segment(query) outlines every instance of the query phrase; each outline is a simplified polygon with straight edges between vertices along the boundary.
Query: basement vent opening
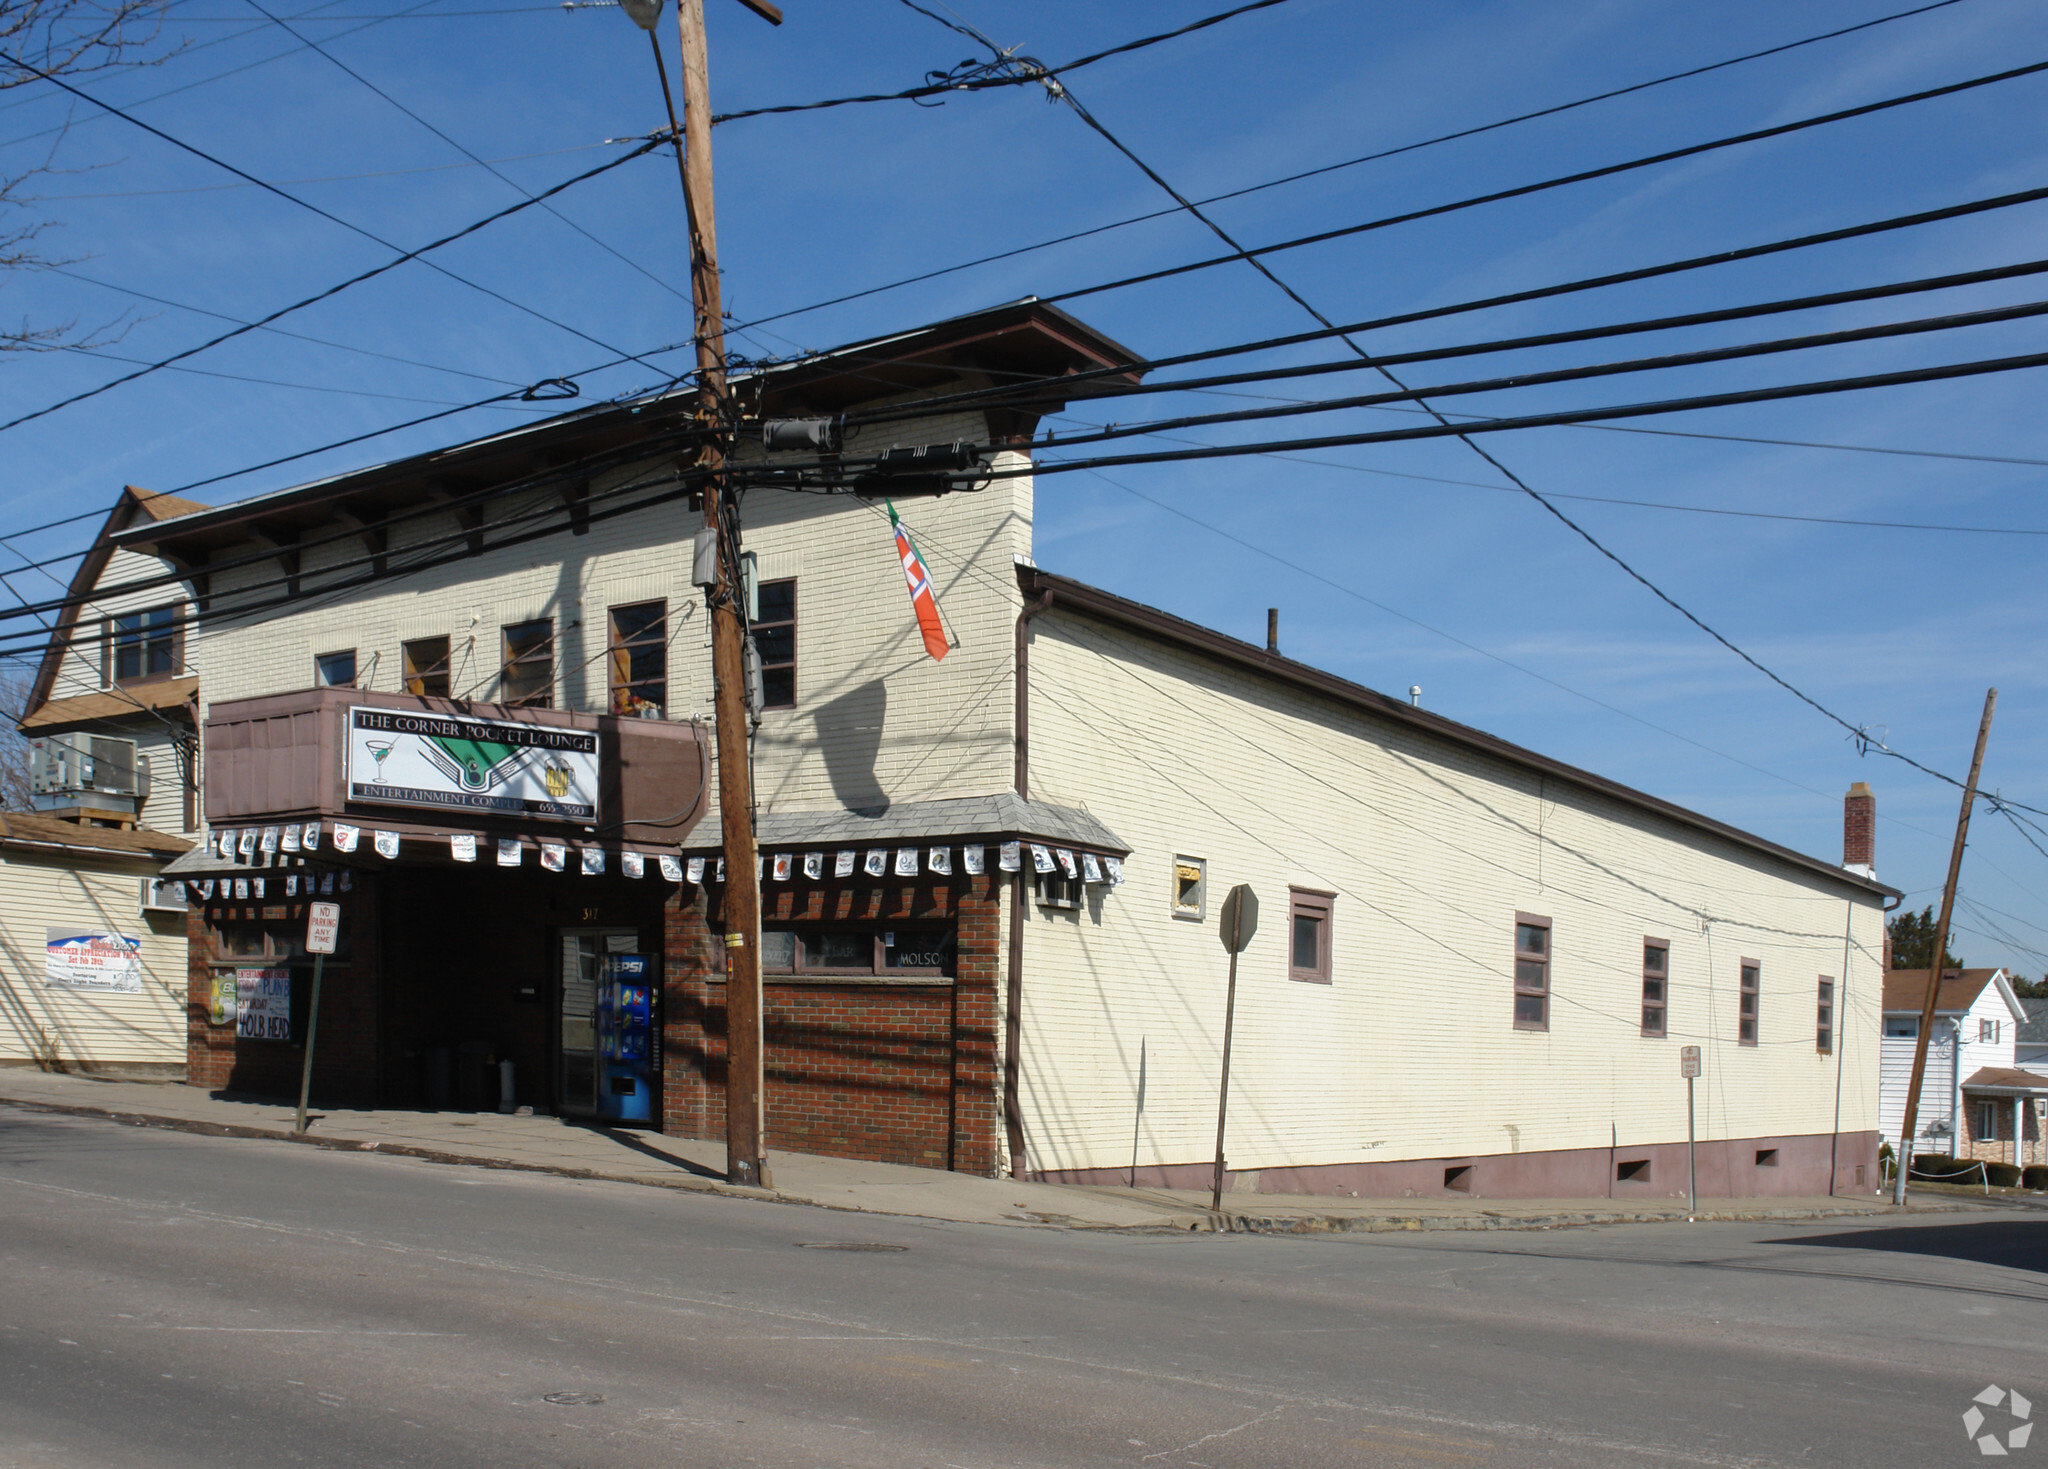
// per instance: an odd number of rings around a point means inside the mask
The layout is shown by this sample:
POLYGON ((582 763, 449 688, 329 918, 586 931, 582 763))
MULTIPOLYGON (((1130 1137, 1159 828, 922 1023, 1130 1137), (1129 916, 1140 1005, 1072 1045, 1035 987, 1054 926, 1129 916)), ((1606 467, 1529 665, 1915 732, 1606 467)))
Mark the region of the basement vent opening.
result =
POLYGON ((1616 1181, 1621 1182, 1651 1182, 1651 1164, 1649 1159, 1640 1159, 1619 1162, 1616 1167, 1616 1181))
POLYGON ((1778 1166, 1779 1152, 1778 1148, 1762 1148, 1755 1151, 1755 1166, 1760 1168, 1769 1167, 1774 1168, 1778 1166))
POLYGON ((1444 1188, 1448 1191, 1454 1191, 1467 1193, 1471 1192, 1473 1171, 1472 1165, 1447 1166, 1444 1170, 1444 1188))
POLYGON ((1859 1185, 1864 1185, 1866 1182, 1866 1170, 1865 1165, 1856 1165, 1854 1172, 1854 1182, 1859 1185))

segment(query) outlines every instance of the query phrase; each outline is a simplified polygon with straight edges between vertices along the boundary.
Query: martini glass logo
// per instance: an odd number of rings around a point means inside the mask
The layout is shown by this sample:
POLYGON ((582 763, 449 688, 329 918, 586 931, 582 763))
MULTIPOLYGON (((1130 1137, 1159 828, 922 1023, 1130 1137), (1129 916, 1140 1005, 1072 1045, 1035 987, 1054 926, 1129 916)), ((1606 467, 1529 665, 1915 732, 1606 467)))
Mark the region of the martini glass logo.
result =
POLYGON ((1983 1456, 2003 1456, 2027 1446, 2031 1432, 2031 1402, 2017 1391, 2008 1391, 1993 1384, 1974 1396, 1971 1407, 1961 1416, 1967 1435, 1973 1440, 1983 1456), (1995 1410, 2005 1407, 2010 1420, 2009 1428, 2002 1440, 1986 1410, 1995 1410))
POLYGON ((385 763, 394 745, 394 740, 369 740, 364 743, 372 754, 374 762, 372 777, 373 783, 383 783, 385 779, 385 763))

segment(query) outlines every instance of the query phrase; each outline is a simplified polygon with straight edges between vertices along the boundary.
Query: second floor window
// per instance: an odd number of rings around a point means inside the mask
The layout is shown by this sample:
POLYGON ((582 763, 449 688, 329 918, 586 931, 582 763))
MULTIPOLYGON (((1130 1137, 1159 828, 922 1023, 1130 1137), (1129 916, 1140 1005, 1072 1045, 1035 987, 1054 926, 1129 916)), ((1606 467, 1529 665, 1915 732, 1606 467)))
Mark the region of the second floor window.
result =
POLYGON ((1740 979, 1738 1021, 1738 1040, 1741 1045, 1753 1046, 1758 1043, 1760 996, 1760 964, 1755 960, 1743 959, 1740 964, 1740 979))
POLYGON ((108 621, 107 681, 115 686, 175 675, 178 671, 178 620, 176 607, 169 606, 116 615, 108 621))
POLYGON ((609 609, 609 684, 611 713, 662 719, 668 703, 666 679, 666 602, 654 601, 609 609))
POLYGON ((1822 977, 1818 979, 1817 997, 1816 1050, 1824 1054, 1833 1052, 1834 984, 1832 978, 1822 977))
POLYGON ((444 636, 418 639, 405 642, 401 645, 402 675, 406 691, 416 696, 445 698, 451 696, 450 655, 450 639, 444 636))
POLYGON ((1980 1043, 1997 1043, 2000 1038, 2000 1022, 1996 1019, 1986 1019, 1980 1018, 1978 1029, 1978 1039, 1980 1043))
POLYGON ((796 580, 789 579, 761 583, 758 594, 758 612, 750 628, 760 660, 762 670, 765 708, 793 708, 796 704, 796 580))
POLYGON ((354 687, 357 679, 357 654, 354 648, 316 655, 316 684, 321 687, 354 687))
POLYGON ((552 707, 555 662, 554 627, 551 619, 540 619, 504 627, 500 703, 516 707, 552 707))

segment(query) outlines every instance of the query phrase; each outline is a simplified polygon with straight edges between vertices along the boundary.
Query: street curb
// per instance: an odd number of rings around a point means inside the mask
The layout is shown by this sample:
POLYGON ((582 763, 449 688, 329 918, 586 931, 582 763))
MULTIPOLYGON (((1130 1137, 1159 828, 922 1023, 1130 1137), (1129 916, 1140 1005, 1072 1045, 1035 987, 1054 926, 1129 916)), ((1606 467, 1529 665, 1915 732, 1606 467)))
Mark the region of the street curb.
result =
MULTIPOLYGON (((659 1178, 453 1152, 408 1144, 299 1133, 289 1130, 2 1095, 0 1103, 42 1113, 105 1119, 122 1125, 160 1128, 205 1136, 277 1141, 346 1153, 373 1153, 439 1164, 541 1174, 577 1180, 611 1182, 892 1218, 946 1219, 950 1216, 882 1211, 687 1175, 659 1178)), ((1211 1233, 1310 1236, 1338 1234, 1505 1230, 1533 1231, 1618 1223, 1685 1223, 1688 1216, 1634 1211, 1524 1216, 1487 1214, 1450 1216, 1257 1215, 1210 1212, 1204 1208, 1131 1225, 1093 1223, 1064 1215, 962 1222, 1013 1228, 1048 1228, 1103 1233, 1211 1233)), ((1723 1222, 1891 1217, 1895 1210, 1884 1208, 1699 1210, 1690 1219, 1699 1222, 1723 1222)), ((1915 1205, 1912 1213, 1967 1212, 1984 1206, 1960 1200, 1948 1203, 1915 1205)))

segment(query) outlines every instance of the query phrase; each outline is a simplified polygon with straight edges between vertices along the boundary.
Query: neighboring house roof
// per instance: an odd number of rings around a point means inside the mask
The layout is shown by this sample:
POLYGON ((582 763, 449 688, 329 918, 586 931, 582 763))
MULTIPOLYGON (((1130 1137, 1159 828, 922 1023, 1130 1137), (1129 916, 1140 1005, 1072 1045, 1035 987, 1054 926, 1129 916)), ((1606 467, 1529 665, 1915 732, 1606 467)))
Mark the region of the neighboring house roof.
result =
POLYGON ((1869 896, 1899 897, 1900 893, 1860 873, 1807 855, 1664 800, 1537 753, 1312 666, 1083 583, 1020 564, 1017 573, 1028 598, 1051 595, 1050 611, 1077 611, 1130 629, 1194 654, 1261 674, 1385 720, 1392 724, 1546 778, 1559 781, 1769 857, 1869 896))
POLYGON ((2021 1003, 2026 1016, 2016 1031, 2016 1041, 2020 1044, 2048 1044, 2048 999, 2023 999, 2021 1003))
POLYGON ((48 699, 20 722, 21 732, 32 735, 69 729, 151 711, 181 708, 197 696, 199 681, 197 675, 159 680, 108 691, 48 699))
POLYGON ((1962 1082, 1962 1091, 1982 1094, 2020 1096, 2048 1096, 2048 1076, 2012 1068, 1982 1067, 1962 1082))
MULTIPOLYGON (((18 716, 20 727, 27 730, 57 694, 56 683, 85 602, 89 600, 116 548, 116 538, 125 530, 200 513, 210 508, 194 501, 126 486, 74 573, 29 694, 18 716)), ((131 705, 119 711, 122 715, 139 712, 131 705)), ((47 721, 38 727, 49 728, 47 721)))
MULTIPOLYGON (((1937 1014, 1962 1014, 1973 1006, 1987 985, 2004 971, 1997 968, 1945 970, 1936 1004, 1937 1014)), ((1923 1013, 1929 973, 1926 969, 1892 969, 1885 974, 1882 1007, 1885 1012, 1923 1013)))
POLYGON ((140 857, 167 859, 191 849, 192 843, 168 834, 144 828, 122 828, 91 826, 40 813, 0 812, 0 849, 11 848, 49 853, 64 852, 78 855, 140 857))

